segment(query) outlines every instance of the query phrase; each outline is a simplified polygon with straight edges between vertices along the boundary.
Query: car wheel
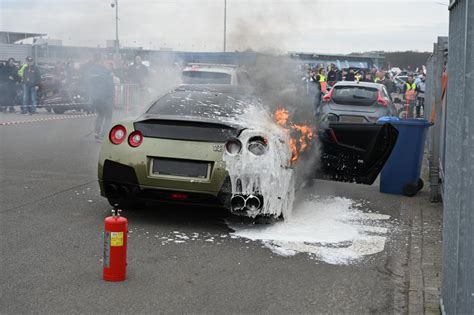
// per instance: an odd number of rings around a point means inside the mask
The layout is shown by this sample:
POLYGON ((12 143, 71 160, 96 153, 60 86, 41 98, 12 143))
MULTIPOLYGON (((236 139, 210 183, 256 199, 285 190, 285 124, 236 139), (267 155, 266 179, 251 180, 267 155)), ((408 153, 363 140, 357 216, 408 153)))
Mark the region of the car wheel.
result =
POLYGON ((63 114, 66 110, 65 108, 61 107, 53 107, 53 109, 54 113, 59 114, 63 114))
POLYGON ((138 210, 143 209, 146 205, 144 202, 133 199, 129 200, 119 200, 108 198, 108 201, 111 206, 118 209, 123 210, 138 210))
POLYGON ((280 217, 268 216, 257 216, 254 221, 257 224, 271 224, 276 223, 280 221, 283 221, 283 215, 278 216, 280 217))

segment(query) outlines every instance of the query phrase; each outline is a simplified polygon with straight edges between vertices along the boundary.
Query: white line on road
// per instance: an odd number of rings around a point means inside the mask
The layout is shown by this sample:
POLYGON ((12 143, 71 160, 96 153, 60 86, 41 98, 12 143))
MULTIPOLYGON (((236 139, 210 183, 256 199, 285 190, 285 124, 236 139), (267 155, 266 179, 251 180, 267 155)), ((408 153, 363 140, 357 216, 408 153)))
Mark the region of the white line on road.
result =
POLYGON ((37 118, 33 119, 23 120, 10 121, 0 122, 0 126, 4 126, 21 124, 28 123, 40 122, 58 120, 62 120, 78 118, 82 118, 93 117, 97 115, 95 114, 83 114, 81 115, 66 115, 56 116, 44 118, 37 118))

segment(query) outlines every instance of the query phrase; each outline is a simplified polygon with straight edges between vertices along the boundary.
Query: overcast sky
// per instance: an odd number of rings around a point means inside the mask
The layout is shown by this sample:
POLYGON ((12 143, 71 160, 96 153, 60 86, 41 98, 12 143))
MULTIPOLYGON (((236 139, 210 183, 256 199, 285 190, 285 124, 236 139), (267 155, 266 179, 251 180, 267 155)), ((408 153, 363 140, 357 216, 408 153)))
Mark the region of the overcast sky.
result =
MULTIPOLYGON (((227 33, 228 51, 251 49, 283 52, 296 51, 331 53, 345 53, 361 51, 384 50, 388 51, 405 50, 430 51, 437 36, 448 34, 448 0, 248 0, 227 0, 227 33)), ((119 35, 122 46, 139 46, 156 49, 163 47, 191 51, 221 51, 223 46, 223 24, 224 0, 119 0, 119 35)), ((12 31, 46 33, 50 38, 63 40, 63 45, 105 46, 105 40, 115 38, 115 10, 109 5, 114 0, 0 0, 0 31, 12 31)))

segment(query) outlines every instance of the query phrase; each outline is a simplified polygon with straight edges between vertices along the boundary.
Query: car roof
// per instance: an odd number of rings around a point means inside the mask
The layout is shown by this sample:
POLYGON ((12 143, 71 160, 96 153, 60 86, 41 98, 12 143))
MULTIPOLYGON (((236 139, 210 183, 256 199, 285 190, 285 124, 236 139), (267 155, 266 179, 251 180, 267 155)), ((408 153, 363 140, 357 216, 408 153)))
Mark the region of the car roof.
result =
POLYGON ((211 92, 240 95, 238 94, 245 95, 254 94, 254 90, 246 86, 242 86, 226 84, 182 84, 172 89, 172 92, 177 91, 182 91, 205 92, 211 92))
POLYGON ((366 82, 348 81, 340 81, 335 84, 335 86, 339 87, 340 86, 355 86, 370 87, 380 89, 383 87, 383 84, 376 83, 370 82, 366 82))

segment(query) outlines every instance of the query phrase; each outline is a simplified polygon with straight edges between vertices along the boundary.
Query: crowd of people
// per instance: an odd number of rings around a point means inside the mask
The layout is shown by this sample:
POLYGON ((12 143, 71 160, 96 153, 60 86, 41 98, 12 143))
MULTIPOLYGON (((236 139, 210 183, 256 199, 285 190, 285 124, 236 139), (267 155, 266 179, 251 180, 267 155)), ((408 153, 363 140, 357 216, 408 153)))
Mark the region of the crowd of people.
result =
POLYGON ((35 114, 40 101, 61 89, 66 89, 73 86, 76 92, 80 87, 84 90, 92 109, 98 116, 95 130, 97 138, 102 138, 110 123, 116 91, 115 86, 119 83, 128 83, 138 88, 141 93, 136 94, 143 96, 149 76, 149 69, 144 65, 140 56, 136 56, 130 65, 124 62, 116 68, 112 62, 102 59, 102 55, 96 54, 90 61, 81 64, 71 61, 57 63, 52 67, 38 67, 32 57, 27 57, 24 63, 20 66, 18 61, 10 57, 7 62, 0 62, 0 111, 7 113, 16 113, 15 107, 19 105, 21 114, 35 114))
POLYGON ((406 103, 410 109, 416 109, 415 117, 420 118, 424 108, 424 104, 426 84, 426 76, 422 70, 407 75, 405 82, 397 84, 395 80, 396 74, 390 71, 383 69, 379 70, 373 66, 371 69, 361 69, 357 68, 339 69, 334 64, 327 68, 323 67, 307 67, 306 73, 301 79, 306 95, 311 98, 313 104, 316 112, 321 103, 322 97, 328 93, 331 87, 340 81, 368 82, 382 84, 384 85, 389 95, 398 94, 400 101, 406 103))

